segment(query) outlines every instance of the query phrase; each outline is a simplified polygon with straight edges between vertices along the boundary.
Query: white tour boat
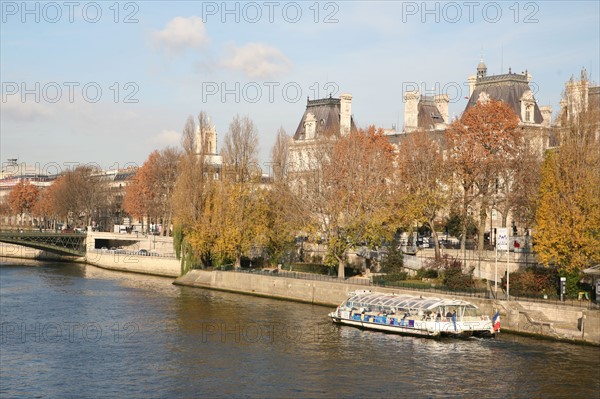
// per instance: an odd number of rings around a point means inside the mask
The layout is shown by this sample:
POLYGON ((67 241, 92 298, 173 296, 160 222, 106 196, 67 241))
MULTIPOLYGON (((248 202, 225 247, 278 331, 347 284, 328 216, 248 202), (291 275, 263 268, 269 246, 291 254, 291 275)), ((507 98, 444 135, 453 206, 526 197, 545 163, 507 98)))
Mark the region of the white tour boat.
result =
POLYGON ((447 336, 474 336, 489 337, 495 335, 495 329, 489 317, 483 314, 478 307, 466 301, 454 299, 447 299, 373 292, 368 290, 360 290, 350 293, 348 298, 333 312, 329 315, 335 323, 388 332, 432 337, 447 336))

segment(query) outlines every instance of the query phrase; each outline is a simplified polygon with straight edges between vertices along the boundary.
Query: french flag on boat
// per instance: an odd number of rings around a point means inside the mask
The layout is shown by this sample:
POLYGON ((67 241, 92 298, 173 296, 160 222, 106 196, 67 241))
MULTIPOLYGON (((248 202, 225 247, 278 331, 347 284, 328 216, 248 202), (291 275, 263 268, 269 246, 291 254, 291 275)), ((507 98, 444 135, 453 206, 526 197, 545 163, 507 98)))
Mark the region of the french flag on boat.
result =
POLYGON ((496 332, 500 330, 500 314, 499 310, 497 310, 492 319, 492 321, 494 332, 496 332))

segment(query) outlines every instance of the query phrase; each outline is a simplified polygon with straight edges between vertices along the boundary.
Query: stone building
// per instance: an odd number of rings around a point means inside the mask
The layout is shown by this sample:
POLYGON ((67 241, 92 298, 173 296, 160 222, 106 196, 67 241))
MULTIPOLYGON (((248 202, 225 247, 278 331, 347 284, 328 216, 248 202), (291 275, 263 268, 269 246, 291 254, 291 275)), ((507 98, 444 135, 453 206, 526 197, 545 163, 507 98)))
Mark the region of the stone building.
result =
POLYGON ((560 104, 561 108, 559 117, 557 121, 557 127, 564 126, 570 121, 576 118, 583 110, 594 110, 598 111, 600 108, 600 86, 592 86, 588 79, 586 69, 582 68, 579 80, 574 80, 573 75, 565 85, 565 89, 563 93, 563 97, 560 104))
POLYGON ((2 209, 2 214, 0 217, 0 225, 5 226, 26 226, 34 225, 35 221, 31 215, 13 215, 9 208, 7 201, 8 196, 14 187, 22 181, 25 181, 42 190, 51 185, 57 176, 59 166, 55 164, 41 166, 40 164, 31 165, 23 162, 18 162, 18 159, 14 158, 2 163, 0 170, 0 209, 2 209))
POLYGON ((218 179, 221 171, 223 162, 222 157, 217 151, 217 131, 215 126, 211 124, 210 119, 208 119, 208 126, 204 127, 198 126, 196 129, 196 154, 203 157, 205 165, 214 169, 215 173, 215 179, 218 179))
POLYGON ((533 76, 526 71, 521 73, 513 73, 510 68, 508 74, 493 75, 487 76, 487 67, 482 60, 477 67, 477 73, 468 78, 469 86, 469 99, 465 111, 476 105, 477 101, 499 100, 510 106, 519 117, 519 125, 524 135, 541 154, 550 146, 551 136, 552 106, 539 106, 530 85, 533 76))
POLYGON ((441 131, 445 130, 449 122, 448 108, 449 100, 449 96, 445 94, 430 96, 421 95, 417 90, 404 93, 404 133, 409 133, 417 130, 436 131, 441 131))
POLYGON ((318 153, 323 139, 341 137, 357 131, 352 115, 352 95, 343 93, 339 98, 328 98, 312 100, 308 99, 305 111, 289 145, 287 171, 291 174, 306 172, 316 168, 318 153))

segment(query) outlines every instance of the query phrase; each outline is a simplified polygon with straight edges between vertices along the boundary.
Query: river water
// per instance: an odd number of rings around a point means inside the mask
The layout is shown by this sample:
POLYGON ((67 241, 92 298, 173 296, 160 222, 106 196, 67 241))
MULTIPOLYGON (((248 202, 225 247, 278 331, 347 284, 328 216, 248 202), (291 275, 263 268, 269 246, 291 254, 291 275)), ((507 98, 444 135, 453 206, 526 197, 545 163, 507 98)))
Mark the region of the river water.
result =
POLYGON ((108 271, 91 266, 74 264, 1 259, 0 267, 1 350, 0 355, 0 398, 77 397, 171 398, 178 397, 269 398, 366 397, 385 398, 600 398, 600 348, 579 346, 503 334, 497 339, 440 340, 406 337, 332 325, 327 316, 331 308, 172 285, 170 279, 108 271))

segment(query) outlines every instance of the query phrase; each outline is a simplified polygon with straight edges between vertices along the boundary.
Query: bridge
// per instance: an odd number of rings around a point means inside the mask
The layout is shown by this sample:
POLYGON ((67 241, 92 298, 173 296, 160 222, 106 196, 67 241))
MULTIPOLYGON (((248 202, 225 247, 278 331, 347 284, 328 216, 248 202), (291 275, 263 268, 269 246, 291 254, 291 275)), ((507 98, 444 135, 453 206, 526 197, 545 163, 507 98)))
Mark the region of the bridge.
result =
POLYGON ((86 252, 86 233, 66 233, 27 231, 2 231, 0 234, 0 242, 19 245, 66 256, 74 256, 78 257, 85 256, 86 252))

